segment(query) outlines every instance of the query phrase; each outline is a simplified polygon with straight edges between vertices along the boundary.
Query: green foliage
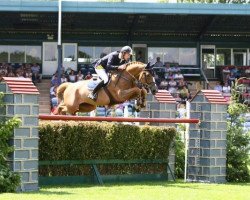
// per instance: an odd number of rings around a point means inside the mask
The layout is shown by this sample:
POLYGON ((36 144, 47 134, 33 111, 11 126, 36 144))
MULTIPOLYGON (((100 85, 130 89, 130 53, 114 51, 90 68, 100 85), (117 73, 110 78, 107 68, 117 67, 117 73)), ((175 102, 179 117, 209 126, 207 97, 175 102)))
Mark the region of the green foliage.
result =
MULTIPOLYGON (((175 128, 165 127, 150 127, 146 126, 142 127, 128 125, 113 123, 83 122, 84 123, 72 122, 41 122, 39 128, 40 141, 39 142, 39 160, 89 160, 98 159, 102 160, 117 159, 129 160, 136 159, 168 159, 170 144, 173 140, 176 134, 175 128)), ((102 174, 117 173, 127 174, 135 171, 139 172, 143 171, 152 172, 151 170, 163 169, 167 166, 158 166, 158 168, 152 165, 144 166, 134 165, 118 166, 105 166, 107 165, 99 167, 102 174)), ((39 169, 40 175, 64 175, 75 174, 73 175, 87 174, 91 171, 84 166, 77 166, 76 168, 72 167, 67 168, 65 167, 44 167, 39 169)))
POLYGON ((248 112, 248 107, 240 102, 240 93, 238 89, 240 86, 236 80, 236 84, 232 88, 232 93, 231 102, 228 108, 228 112, 230 116, 230 120, 228 121, 227 134, 227 181, 234 182, 246 182, 250 181, 250 176, 248 166, 250 163, 248 154, 250 150, 249 146, 250 142, 250 133, 244 133, 243 127, 244 119, 241 114, 248 112))
MULTIPOLYGON (((5 122, 0 121, 0 193, 3 192, 14 192, 16 188, 20 183, 20 176, 17 174, 11 171, 10 170, 7 164, 7 158, 10 153, 14 150, 13 147, 9 146, 8 142, 13 133, 14 128, 19 126, 19 125, 21 121, 17 118, 12 118, 14 119, 10 119, 5 122)), ((0 93, 0 108, 1 106, 2 108, 3 104, 2 97, 3 99, 3 93, 0 93)))
POLYGON ((178 134, 175 141, 175 176, 176 178, 180 178, 182 179, 184 178, 185 162, 185 147, 184 143, 181 139, 179 134, 178 134))

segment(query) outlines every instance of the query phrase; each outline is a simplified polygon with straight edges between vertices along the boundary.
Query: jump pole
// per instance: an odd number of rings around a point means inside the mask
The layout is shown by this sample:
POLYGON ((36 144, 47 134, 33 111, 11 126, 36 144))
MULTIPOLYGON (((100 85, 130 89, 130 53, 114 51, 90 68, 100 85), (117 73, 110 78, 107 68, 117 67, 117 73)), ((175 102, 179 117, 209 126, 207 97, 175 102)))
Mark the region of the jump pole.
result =
POLYGON ((199 119, 188 119, 162 118, 137 118, 119 117, 95 117, 77 116, 58 115, 39 115, 39 119, 42 120, 49 120, 56 121, 60 120, 67 121, 97 121, 116 122, 143 122, 162 123, 199 123, 199 119))

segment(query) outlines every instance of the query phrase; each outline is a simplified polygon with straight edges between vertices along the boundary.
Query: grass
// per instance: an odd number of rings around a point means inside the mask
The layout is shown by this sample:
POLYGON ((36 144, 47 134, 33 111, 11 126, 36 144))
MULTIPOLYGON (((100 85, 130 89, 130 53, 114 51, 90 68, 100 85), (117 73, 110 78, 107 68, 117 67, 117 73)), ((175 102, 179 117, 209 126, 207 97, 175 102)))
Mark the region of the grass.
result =
POLYGON ((226 199, 235 200, 250 200, 250 183, 232 184, 219 184, 185 183, 181 181, 175 182, 154 182, 140 183, 118 184, 105 184, 105 186, 92 186, 80 185, 61 187, 57 186, 53 187, 42 187, 39 192, 35 192, 17 193, 13 194, 9 193, 4 194, 0 194, 0 199, 3 200, 167 200, 228 200, 226 199))

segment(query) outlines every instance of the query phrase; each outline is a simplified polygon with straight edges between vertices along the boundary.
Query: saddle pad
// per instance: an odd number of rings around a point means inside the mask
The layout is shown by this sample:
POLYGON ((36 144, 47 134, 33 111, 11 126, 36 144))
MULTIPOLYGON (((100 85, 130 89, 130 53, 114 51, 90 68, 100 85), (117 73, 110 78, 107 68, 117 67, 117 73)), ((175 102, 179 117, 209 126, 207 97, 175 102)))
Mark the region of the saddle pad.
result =
POLYGON ((88 89, 88 90, 93 91, 96 86, 101 80, 99 79, 95 80, 91 79, 91 81, 90 79, 87 85, 88 89))

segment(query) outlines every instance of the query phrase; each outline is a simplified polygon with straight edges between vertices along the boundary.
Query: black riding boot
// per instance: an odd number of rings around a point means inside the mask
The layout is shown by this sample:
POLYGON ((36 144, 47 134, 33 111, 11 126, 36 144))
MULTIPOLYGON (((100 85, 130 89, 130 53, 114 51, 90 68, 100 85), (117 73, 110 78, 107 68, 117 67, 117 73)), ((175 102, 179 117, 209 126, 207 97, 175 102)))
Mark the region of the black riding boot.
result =
POLYGON ((92 92, 88 95, 89 98, 95 101, 96 101, 97 97, 97 94, 100 89, 105 85, 103 79, 102 81, 97 84, 99 85, 96 85, 96 86, 92 92))

